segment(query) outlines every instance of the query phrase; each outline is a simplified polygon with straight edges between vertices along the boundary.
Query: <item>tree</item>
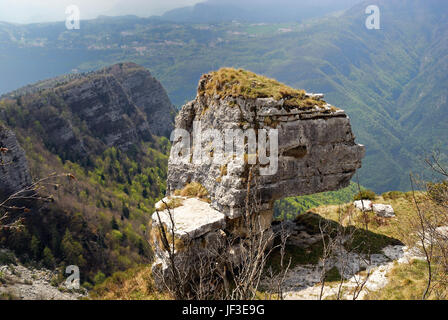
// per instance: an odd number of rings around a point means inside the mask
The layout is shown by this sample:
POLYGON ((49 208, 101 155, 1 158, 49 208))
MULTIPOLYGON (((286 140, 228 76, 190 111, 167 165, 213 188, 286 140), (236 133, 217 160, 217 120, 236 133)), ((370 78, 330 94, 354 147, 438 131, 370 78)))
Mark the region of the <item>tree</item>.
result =
POLYGON ((122 212, 124 217, 127 219, 129 219, 130 215, 130 211, 128 207, 127 206, 123 204, 122 212))
POLYGON ((106 278, 105 274, 100 271, 97 271, 99 272, 95 275, 93 281, 94 279, 94 284, 96 285, 100 284, 104 282, 106 278))
POLYGON ((34 235, 33 235, 31 240, 30 247, 34 259, 38 259, 40 258, 41 250, 41 244, 38 238, 34 235))
POLYGON ((111 221, 111 228, 114 230, 119 230, 119 226, 117 221, 114 216, 111 221))
MULTIPOLYGON (((53 202, 54 200, 52 194, 48 191, 57 188, 58 184, 56 182, 62 178, 67 178, 70 180, 77 180, 72 174, 55 174, 48 175, 48 177, 41 179, 18 191, 8 196, 7 198, 0 202, 0 229, 18 229, 23 227, 24 215, 29 214, 31 211, 28 206, 36 201, 47 202, 53 202)), ((5 148, 0 148, 0 153, 3 152, 5 148)))
POLYGON ((67 228, 61 244, 61 249, 65 260, 68 264, 72 264, 81 267, 85 265, 85 261, 83 255, 82 256, 83 251, 83 247, 79 242, 75 241, 70 231, 67 228))
POLYGON ((45 247, 43 251, 43 262, 44 266, 50 269, 53 269, 55 265, 55 259, 51 251, 52 250, 47 247, 45 247))

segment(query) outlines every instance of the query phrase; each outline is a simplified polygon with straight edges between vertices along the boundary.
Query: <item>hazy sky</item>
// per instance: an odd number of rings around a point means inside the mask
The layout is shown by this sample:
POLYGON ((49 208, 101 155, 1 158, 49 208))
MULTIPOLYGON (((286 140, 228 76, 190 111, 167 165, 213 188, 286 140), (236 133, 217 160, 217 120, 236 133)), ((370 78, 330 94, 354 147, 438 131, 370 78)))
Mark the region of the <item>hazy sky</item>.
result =
POLYGON ((42 22, 55 21, 64 21, 66 17, 65 12, 66 7, 70 5, 76 5, 80 8, 81 19, 90 19, 95 18, 99 15, 112 15, 110 16, 133 14, 144 17, 154 15, 158 15, 168 10, 178 7, 188 6, 205 0, 0 0, 0 21, 20 23, 42 22))

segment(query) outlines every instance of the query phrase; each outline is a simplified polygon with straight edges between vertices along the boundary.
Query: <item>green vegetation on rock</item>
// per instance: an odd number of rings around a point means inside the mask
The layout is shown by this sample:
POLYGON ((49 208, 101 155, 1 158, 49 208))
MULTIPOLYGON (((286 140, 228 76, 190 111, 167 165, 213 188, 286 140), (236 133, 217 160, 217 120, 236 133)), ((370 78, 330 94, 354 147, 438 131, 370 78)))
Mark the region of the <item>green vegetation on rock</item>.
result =
POLYGON ((278 219, 294 219, 298 215, 314 208, 325 205, 333 205, 344 204, 352 201, 354 196, 358 191, 358 187, 355 183, 351 183, 349 187, 341 190, 305 196, 285 198, 276 202, 274 208, 274 216, 278 219))
POLYGON ((315 106, 323 106, 326 102, 313 98, 307 97, 305 91, 294 89, 273 79, 268 78, 243 69, 223 68, 219 70, 211 73, 207 76, 207 82, 204 88, 199 88, 199 94, 205 94, 211 97, 217 95, 222 98, 233 97, 241 97, 253 99, 260 98, 273 98, 277 100, 285 99, 285 106, 304 108, 311 108, 315 106))

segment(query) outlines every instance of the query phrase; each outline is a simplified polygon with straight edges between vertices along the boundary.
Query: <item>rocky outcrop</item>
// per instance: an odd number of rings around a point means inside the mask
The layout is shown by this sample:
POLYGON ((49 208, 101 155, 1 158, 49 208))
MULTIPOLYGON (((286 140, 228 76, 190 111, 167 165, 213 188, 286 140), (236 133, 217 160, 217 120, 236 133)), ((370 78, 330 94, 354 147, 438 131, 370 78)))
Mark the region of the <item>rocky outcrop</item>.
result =
MULTIPOLYGON (((207 230, 207 234, 219 234, 220 230, 231 237, 246 239, 249 233, 243 219, 249 213, 256 217, 258 233, 270 232, 274 201, 286 197, 310 194, 340 189, 347 186, 357 169, 361 167, 361 160, 364 155, 364 147, 355 143, 348 116, 344 112, 322 101, 323 95, 308 94, 287 87, 275 81, 241 70, 224 70, 202 76, 196 98, 182 107, 174 125, 178 131, 171 137, 174 141, 169 162, 168 177, 168 196, 172 196, 191 182, 199 183, 208 191, 210 204, 206 212, 216 211, 225 217, 224 224, 207 230), (232 136, 232 148, 240 143, 241 158, 228 150, 226 137, 232 136), (215 141, 224 140, 221 145, 215 141)), ((194 230, 204 230, 204 225, 211 226, 202 218, 197 220, 199 212, 188 203, 183 203, 181 207, 170 211, 175 224, 187 221, 190 232, 184 234, 190 244, 199 243, 204 240, 204 233, 198 234, 194 230)), ((155 266, 166 268, 167 256, 158 238, 158 227, 153 234, 157 258, 155 266)), ((160 227, 159 217, 153 214, 153 226, 160 227)), ((192 247, 177 247, 176 252, 188 252, 192 247)), ((181 232, 175 231, 179 238, 181 232)), ((161 214, 169 214, 166 210, 161 214)))
MULTIPOLYGON (((152 134, 157 135, 168 135, 173 128, 172 121, 174 109, 165 91, 159 82, 145 69, 133 63, 115 65, 93 73, 85 77, 56 88, 56 93, 61 96, 70 110, 80 121, 85 122, 92 136, 98 138, 108 147, 114 146, 124 148, 141 140, 149 140, 152 134)), ((70 142, 76 135, 68 133, 61 136, 70 142)), ((81 146, 85 144, 81 137, 76 137, 78 141, 81 146)), ((70 129, 70 125, 63 127, 70 129)), ((65 119, 70 124, 70 119, 65 119)))
POLYGON ((194 198, 175 197, 173 198, 165 198, 156 204, 156 209, 161 210, 158 215, 155 213, 152 217, 152 242, 155 253, 156 259, 153 270, 155 277, 162 275, 168 270, 170 257, 163 243, 163 236, 160 232, 161 225, 166 230, 170 238, 174 236, 174 242, 177 259, 177 263, 182 265, 182 271, 187 274, 188 263, 184 263, 190 259, 194 259, 192 256, 197 254, 201 249, 208 248, 207 253, 209 257, 218 253, 218 248, 221 244, 220 240, 224 239, 225 234, 223 230, 226 225, 225 215, 210 207, 210 205, 202 200, 194 198), (168 210, 162 210, 161 207, 168 203, 173 199, 179 200, 181 205, 168 210))
POLYGON ((386 218, 390 218, 395 217, 395 213, 393 208, 391 205, 379 204, 373 204, 372 207, 373 211, 377 216, 386 218))
POLYGON ((104 73, 112 75, 120 84, 126 94, 132 102, 146 115, 150 130, 154 134, 158 136, 169 136, 173 128, 173 120, 175 111, 165 90, 159 81, 152 76, 148 70, 132 63, 117 64, 103 70, 104 73))
MULTIPOLYGON (((47 81, 52 85, 40 91, 28 89, 27 94, 19 97, 15 97, 19 104, 18 108, 27 110, 27 119, 23 119, 22 125, 28 127, 30 123, 37 123, 43 140, 49 148, 57 153, 63 158, 75 159, 112 147, 127 149, 131 145, 143 141, 151 141, 154 136, 169 135, 173 128, 174 108, 161 84, 144 68, 133 63, 121 63, 95 72, 79 75, 66 81, 55 82, 47 81)), ((13 116, 20 119, 23 114, 13 116)), ((5 118, 10 117, 4 113, 5 118)))
POLYGON ((372 211, 372 201, 368 200, 357 200, 353 202, 355 207, 356 208, 362 211, 372 211))
POLYGON ((21 190, 31 184, 31 178, 24 150, 20 146, 13 132, 0 124, 0 199, 3 199, 13 193, 21 190))
MULTIPOLYGON (((364 147, 355 143, 355 137, 352 132, 349 119, 343 110, 332 109, 329 104, 323 107, 293 108, 286 105, 284 100, 276 100, 272 98, 263 98, 249 99, 242 97, 227 97, 223 99, 218 96, 198 95, 196 99, 186 104, 182 109, 176 119, 176 128, 181 128, 193 135, 193 122, 199 123, 202 131, 209 129, 218 130, 223 136, 226 129, 244 130, 253 129, 258 130, 278 129, 278 170, 272 175, 257 175, 257 190, 260 194, 263 206, 267 209, 271 209, 274 201, 285 197, 311 194, 339 189, 347 186, 356 170, 361 167, 361 160, 364 154, 364 147)), ((238 217, 244 205, 247 187, 246 182, 248 164, 229 159, 209 164, 204 162, 196 163, 177 163, 170 158, 168 177, 168 190, 179 190, 192 181, 199 182, 209 191, 213 207, 231 217, 238 217)), ((203 76, 198 89, 205 87, 210 76, 203 76)), ((183 142, 175 141, 172 149, 176 151, 176 144, 183 142)), ((205 146, 209 141, 205 139, 201 142, 205 146)))

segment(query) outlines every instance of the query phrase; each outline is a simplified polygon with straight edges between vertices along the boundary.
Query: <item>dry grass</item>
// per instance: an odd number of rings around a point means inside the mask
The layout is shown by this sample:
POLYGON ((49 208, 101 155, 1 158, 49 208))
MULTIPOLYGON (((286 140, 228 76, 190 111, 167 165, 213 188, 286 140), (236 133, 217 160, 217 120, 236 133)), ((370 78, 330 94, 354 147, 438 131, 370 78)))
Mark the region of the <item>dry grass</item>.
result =
MULTIPOLYGON (((408 246, 413 247, 418 241, 415 229, 415 221, 417 218, 416 208, 411 193, 390 192, 378 197, 375 201, 376 203, 391 204, 395 211, 396 217, 391 219, 378 219, 371 211, 368 215, 368 223, 369 231, 379 235, 385 236, 399 240, 408 246)), ((365 299, 374 300, 420 300, 427 286, 428 274, 428 267, 426 261, 414 259, 409 263, 395 264, 393 268, 387 276, 389 282, 385 287, 378 291, 368 293, 365 299)), ((322 206, 312 211, 328 219, 337 221, 339 208, 343 209, 352 208, 352 210, 347 210, 352 216, 343 216, 343 224, 347 224, 350 219, 358 227, 362 228, 363 222, 361 218, 362 214, 359 210, 355 210, 351 204, 347 204, 341 207, 337 206, 322 206)), ((440 265, 434 264, 432 270, 435 286, 426 299, 446 299, 448 296, 448 283, 445 278, 447 272, 442 270, 440 265)), ((431 203, 427 201, 427 195, 418 191, 416 195, 421 207, 431 206, 431 203)), ((377 241, 373 238, 369 237, 367 241, 377 241)))
POLYGON ((228 174, 227 169, 227 164, 226 164, 220 167, 220 177, 226 176, 228 174))
POLYGON ((176 190, 173 195, 193 198, 197 198, 205 200, 207 199, 209 194, 205 187, 200 184, 201 183, 195 182, 193 182, 188 184, 181 190, 176 190))
POLYGON ((102 284, 95 286, 89 297, 95 300, 167 300, 171 298, 168 295, 160 293, 155 289, 154 282, 151 275, 151 266, 143 266, 122 272, 118 272, 107 279, 102 284))
POLYGON ((168 202, 162 203, 158 208, 159 211, 163 211, 169 209, 174 209, 182 206, 183 204, 183 199, 177 198, 169 198, 168 202))
POLYGON ((220 98, 233 97, 242 97, 254 99, 257 98, 273 98, 277 100, 285 99, 284 106, 304 108, 311 108, 315 106, 323 107, 325 101, 315 99, 306 97, 305 91, 292 88, 273 79, 258 75, 252 72, 241 69, 223 68, 207 75, 209 78, 204 88, 199 90, 200 94, 212 97, 218 94, 220 98))

